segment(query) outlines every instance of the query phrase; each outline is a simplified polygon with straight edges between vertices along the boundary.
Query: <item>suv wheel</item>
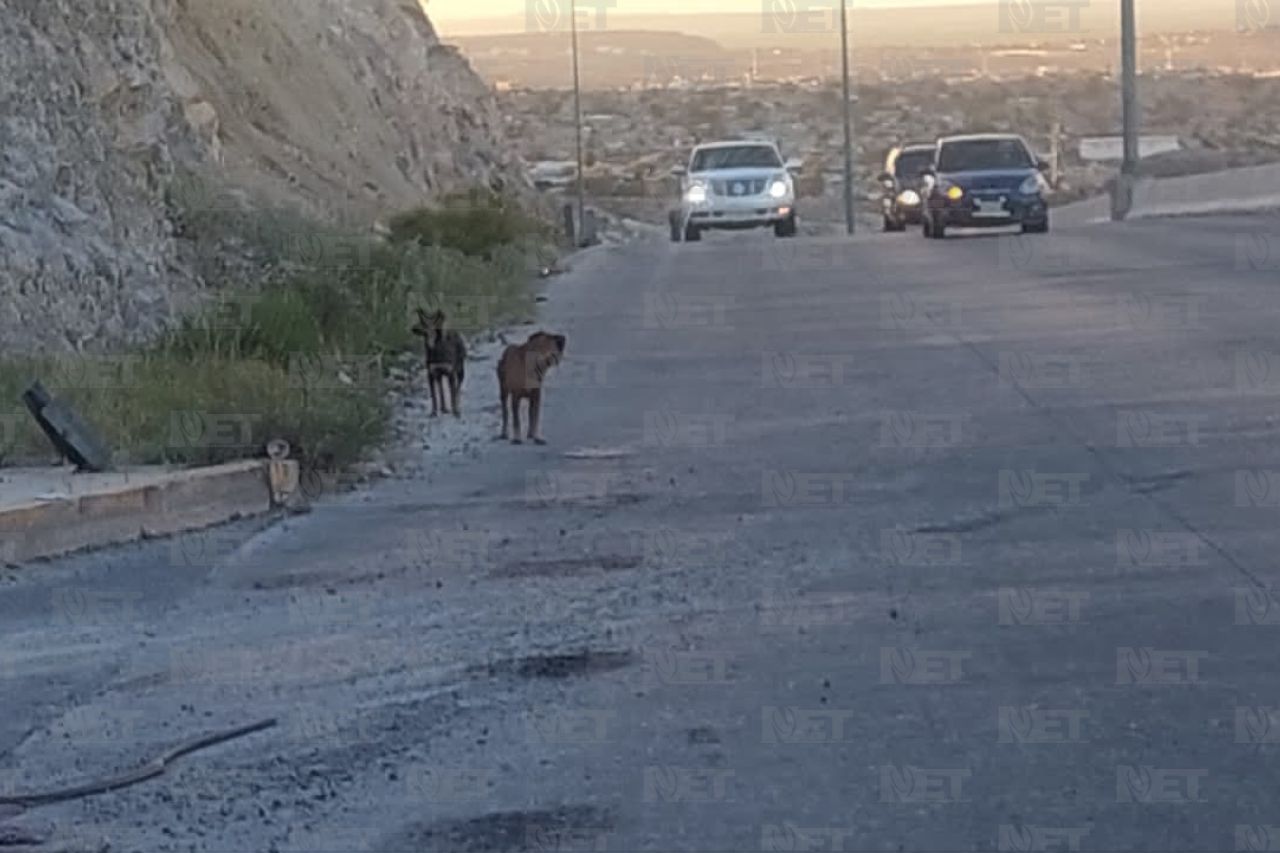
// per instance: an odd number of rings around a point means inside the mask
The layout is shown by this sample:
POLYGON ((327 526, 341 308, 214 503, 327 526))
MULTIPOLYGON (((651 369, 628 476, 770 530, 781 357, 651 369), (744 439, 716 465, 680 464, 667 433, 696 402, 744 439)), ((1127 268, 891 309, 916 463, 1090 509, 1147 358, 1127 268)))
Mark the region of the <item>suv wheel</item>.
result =
POLYGON ((701 240, 701 230, 697 227, 691 224, 684 229, 684 238, 686 242, 696 242, 701 240))
POLYGON ((883 232, 901 232, 906 230, 906 222, 901 223, 897 222, 886 215, 883 221, 883 232))
POLYGON ((796 236, 797 232, 797 219, 793 212, 787 219, 777 222, 774 227, 775 235, 780 238, 787 238, 796 236))

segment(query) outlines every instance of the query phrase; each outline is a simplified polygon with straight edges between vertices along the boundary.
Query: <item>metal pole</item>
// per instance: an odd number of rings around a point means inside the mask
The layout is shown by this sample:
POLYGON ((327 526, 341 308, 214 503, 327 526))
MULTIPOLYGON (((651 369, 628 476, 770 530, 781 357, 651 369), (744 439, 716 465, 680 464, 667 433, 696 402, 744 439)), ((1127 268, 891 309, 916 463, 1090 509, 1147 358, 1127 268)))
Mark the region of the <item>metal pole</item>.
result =
POLYGON ((571 18, 571 35, 575 112, 576 157, 577 161, 577 202, 578 220, 575 238, 575 242, 582 246, 586 238, 585 229, 585 200, 582 110, 581 105, 578 35, 577 24, 576 0, 571 0, 570 8, 571 18))
POLYGON ((1062 125, 1060 121, 1054 121, 1051 128, 1050 151, 1051 151, 1050 160, 1051 165, 1050 172, 1050 183, 1055 188, 1059 185, 1061 174, 1062 125))
POLYGON ((1139 130, 1139 110, 1136 86, 1137 65, 1135 0, 1121 0, 1122 14, 1122 75, 1124 138, 1124 157, 1122 169, 1127 175, 1136 173, 1140 155, 1138 138, 1139 130))
POLYGON ((1113 199, 1113 219, 1118 221, 1126 218, 1132 206, 1132 197, 1140 158, 1139 139, 1139 109, 1136 80, 1137 74, 1136 23, 1135 0, 1121 0, 1122 76, 1123 142, 1123 160, 1113 199))
POLYGON ((852 109, 851 105, 847 9, 850 0, 841 0, 840 24, 841 28, 843 110, 844 152, 844 202, 847 234, 852 235, 856 232, 854 204, 854 180, 852 126, 852 109))

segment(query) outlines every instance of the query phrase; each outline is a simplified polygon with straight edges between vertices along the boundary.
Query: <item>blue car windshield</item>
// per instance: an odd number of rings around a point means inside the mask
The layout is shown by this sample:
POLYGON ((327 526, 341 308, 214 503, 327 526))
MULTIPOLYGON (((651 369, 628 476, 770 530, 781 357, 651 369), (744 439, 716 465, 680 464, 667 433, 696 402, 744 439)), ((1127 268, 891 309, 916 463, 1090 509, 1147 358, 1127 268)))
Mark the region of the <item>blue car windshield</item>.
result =
POLYGON ((938 171, 945 173, 976 171, 1035 168, 1035 164, 1024 143, 1018 139, 990 139, 982 140, 955 141, 943 144, 939 156, 938 171))
POLYGON ((781 168, 782 164, 775 149, 769 146, 755 145, 743 145, 705 149, 697 151, 690 171, 697 172, 737 168, 781 168))

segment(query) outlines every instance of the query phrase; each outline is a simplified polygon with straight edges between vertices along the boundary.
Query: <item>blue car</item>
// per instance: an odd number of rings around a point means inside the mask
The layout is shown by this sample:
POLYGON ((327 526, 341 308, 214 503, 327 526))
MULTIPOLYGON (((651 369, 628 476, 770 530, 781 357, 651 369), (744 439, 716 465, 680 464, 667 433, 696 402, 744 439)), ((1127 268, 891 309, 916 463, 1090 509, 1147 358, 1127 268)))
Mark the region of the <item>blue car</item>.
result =
POLYGON ((974 228, 1020 226, 1023 233, 1046 233, 1049 229, 1049 212, 1045 197, 1050 187, 1042 173, 1048 165, 1034 156, 1021 136, 1005 134, 985 134, 946 137, 938 140, 932 168, 924 173, 921 195, 926 199, 922 233, 928 238, 943 239, 949 227, 974 228))

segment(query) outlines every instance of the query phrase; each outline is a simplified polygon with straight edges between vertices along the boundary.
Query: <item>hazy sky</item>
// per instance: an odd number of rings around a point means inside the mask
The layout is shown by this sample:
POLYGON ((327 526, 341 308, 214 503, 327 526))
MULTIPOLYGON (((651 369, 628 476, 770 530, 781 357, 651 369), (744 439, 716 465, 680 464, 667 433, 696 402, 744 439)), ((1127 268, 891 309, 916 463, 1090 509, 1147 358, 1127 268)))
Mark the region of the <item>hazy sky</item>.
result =
MULTIPOLYGON (((810 8, 828 8, 833 0, 578 0, 580 12, 595 9, 602 3, 610 15, 705 12, 761 12, 764 2, 793 3, 801 9, 807 1, 810 8)), ((508 18, 526 15, 527 3, 567 4, 570 0, 425 0, 426 9, 437 24, 447 25, 451 22, 473 20, 480 18, 508 18)), ((974 4, 994 6, 1000 0, 850 0, 853 8, 931 6, 941 5, 974 4)))

